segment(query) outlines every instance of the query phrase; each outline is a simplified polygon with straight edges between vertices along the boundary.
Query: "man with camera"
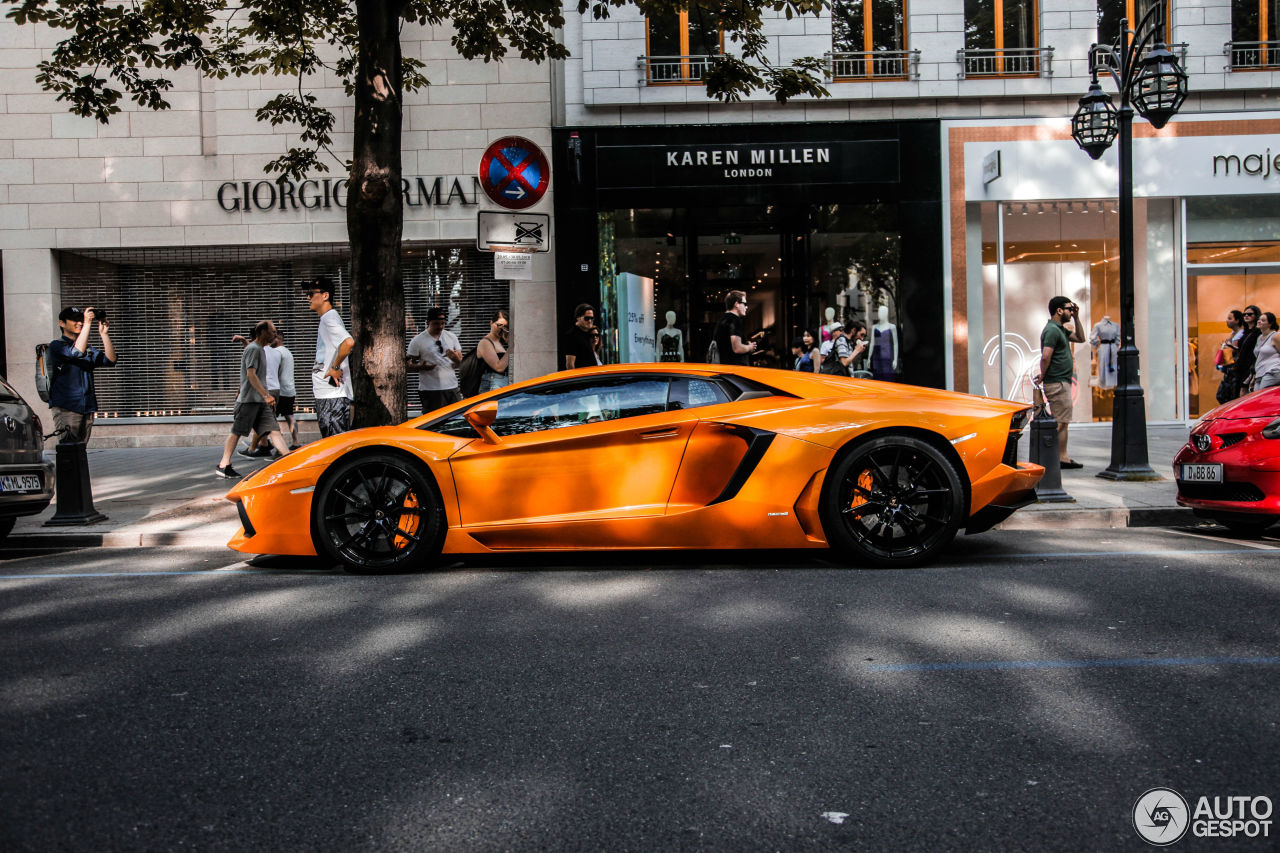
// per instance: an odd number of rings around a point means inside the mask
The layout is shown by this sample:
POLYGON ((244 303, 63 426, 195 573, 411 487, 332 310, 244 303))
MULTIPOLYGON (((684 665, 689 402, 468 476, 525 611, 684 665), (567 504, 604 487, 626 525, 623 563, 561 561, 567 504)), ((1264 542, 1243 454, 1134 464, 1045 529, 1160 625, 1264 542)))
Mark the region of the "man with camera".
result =
POLYGON ((419 370, 419 394, 422 412, 426 413, 462 399, 455 369, 463 357, 459 341, 455 334, 445 328, 446 312, 441 307, 431 307, 426 314, 427 328, 413 338, 407 349, 407 363, 410 368, 419 370))
POLYGON ((63 335, 49 344, 53 367, 49 395, 50 409, 62 442, 88 443, 97 407, 94 379, 95 368, 116 365, 116 351, 109 335, 107 313, 104 309, 67 307, 59 313, 59 324, 63 335), (102 350, 87 345, 95 321, 102 344, 102 350))
POLYGON ((1071 344, 1085 342, 1083 323, 1078 315, 1079 307, 1066 297, 1058 295, 1052 298, 1048 305, 1050 319, 1041 334, 1042 355, 1039 374, 1042 384, 1044 397, 1048 402, 1050 412, 1056 422, 1060 469, 1081 469, 1083 465, 1069 458, 1067 446, 1068 427, 1072 417, 1072 399, 1071 395, 1074 366, 1071 344), (1073 323, 1070 334, 1065 327, 1066 323, 1073 323))

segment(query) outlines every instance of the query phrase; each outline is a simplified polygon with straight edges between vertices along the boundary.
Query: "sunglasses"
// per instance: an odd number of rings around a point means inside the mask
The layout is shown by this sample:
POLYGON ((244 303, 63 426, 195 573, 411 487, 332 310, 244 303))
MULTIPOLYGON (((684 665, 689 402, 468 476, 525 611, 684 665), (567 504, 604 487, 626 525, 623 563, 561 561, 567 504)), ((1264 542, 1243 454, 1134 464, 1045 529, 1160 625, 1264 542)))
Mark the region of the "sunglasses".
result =
POLYGON ((443 345, 441 341, 437 340, 435 344, 437 348, 438 352, 443 353, 444 351, 443 345))

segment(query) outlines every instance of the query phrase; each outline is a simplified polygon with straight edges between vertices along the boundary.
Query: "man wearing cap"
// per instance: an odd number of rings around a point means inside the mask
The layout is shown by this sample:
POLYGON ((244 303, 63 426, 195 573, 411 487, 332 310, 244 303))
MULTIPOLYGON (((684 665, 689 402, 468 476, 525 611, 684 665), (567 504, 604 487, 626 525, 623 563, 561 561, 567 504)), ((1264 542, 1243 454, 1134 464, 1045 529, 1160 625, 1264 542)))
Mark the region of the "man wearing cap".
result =
POLYGON ((438 307, 433 307, 426 312, 427 328, 413 338, 408 347, 407 354, 408 367, 419 370, 419 394, 422 412, 426 413, 462 399, 455 368, 462 360, 463 356, 458 339, 454 333, 444 328, 446 317, 445 311, 438 307))
POLYGON ((312 370, 312 385, 316 406, 318 426, 322 437, 328 437, 351 429, 351 402, 353 397, 348 356, 355 345, 333 303, 333 284, 326 275, 302 282, 301 287, 310 307, 320 319, 317 336, 315 361, 312 370))
POLYGON ((88 443, 97 406, 93 371, 99 367, 116 365, 116 352, 109 335, 108 323, 95 308, 66 307, 59 313, 59 324, 63 335, 49 344, 54 366, 49 401, 55 425, 61 433, 59 441, 88 443), (96 319, 103 350, 89 347, 88 342, 92 326, 96 319))

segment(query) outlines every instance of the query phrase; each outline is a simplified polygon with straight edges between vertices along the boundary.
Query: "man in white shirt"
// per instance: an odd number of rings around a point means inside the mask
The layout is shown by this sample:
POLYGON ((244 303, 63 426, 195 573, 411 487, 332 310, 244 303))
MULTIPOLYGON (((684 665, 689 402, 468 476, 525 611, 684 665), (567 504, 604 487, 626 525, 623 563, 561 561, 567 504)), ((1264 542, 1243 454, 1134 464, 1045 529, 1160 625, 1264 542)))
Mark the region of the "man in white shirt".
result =
POLYGON ((317 419, 321 435, 325 438, 351 429, 351 403, 353 396, 348 356, 355 344, 333 304, 332 281, 325 275, 301 283, 310 308, 320 317, 312 376, 313 393, 316 401, 317 419))
POLYGON ((423 414, 432 411, 462 399, 455 369, 463 357, 458 339, 455 334, 444 328, 446 312, 438 307, 432 307, 427 313, 427 328, 410 341, 407 353, 407 366, 419 370, 419 394, 423 414))
POLYGON ((278 383, 280 391, 277 396, 276 417, 285 419, 289 431, 290 449, 299 449, 298 430, 295 414, 296 388, 294 373, 295 359, 290 350, 284 345, 282 334, 278 329, 273 346, 267 350, 268 355, 273 351, 278 353, 278 383))

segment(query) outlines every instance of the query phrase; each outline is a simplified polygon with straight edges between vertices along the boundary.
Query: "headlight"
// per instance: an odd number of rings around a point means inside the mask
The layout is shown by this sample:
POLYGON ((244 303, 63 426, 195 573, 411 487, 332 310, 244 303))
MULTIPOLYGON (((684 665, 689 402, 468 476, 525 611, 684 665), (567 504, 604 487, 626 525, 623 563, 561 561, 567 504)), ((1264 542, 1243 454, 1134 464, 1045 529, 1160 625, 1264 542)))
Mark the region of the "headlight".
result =
POLYGON ((1280 418, 1276 418, 1263 429, 1262 432, 1263 437, 1270 439, 1275 439, 1280 438, 1280 418))

